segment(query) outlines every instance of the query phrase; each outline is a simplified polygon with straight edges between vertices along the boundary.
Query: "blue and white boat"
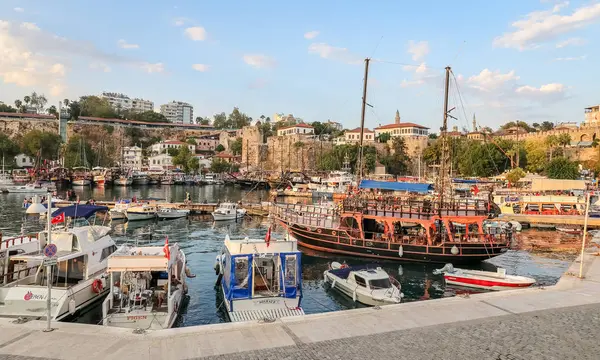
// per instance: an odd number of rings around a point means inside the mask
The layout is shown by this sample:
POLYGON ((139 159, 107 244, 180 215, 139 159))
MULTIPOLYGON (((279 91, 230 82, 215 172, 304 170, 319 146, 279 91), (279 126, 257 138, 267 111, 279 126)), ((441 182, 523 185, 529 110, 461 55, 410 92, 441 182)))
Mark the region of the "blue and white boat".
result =
POLYGON ((236 322, 263 320, 268 321, 283 317, 305 315, 301 307, 302 291, 301 253, 297 248, 297 243, 295 239, 268 240, 262 239, 231 239, 227 234, 221 254, 216 257, 215 270, 219 278, 216 283, 220 285, 223 294, 225 307, 231 321, 236 322))

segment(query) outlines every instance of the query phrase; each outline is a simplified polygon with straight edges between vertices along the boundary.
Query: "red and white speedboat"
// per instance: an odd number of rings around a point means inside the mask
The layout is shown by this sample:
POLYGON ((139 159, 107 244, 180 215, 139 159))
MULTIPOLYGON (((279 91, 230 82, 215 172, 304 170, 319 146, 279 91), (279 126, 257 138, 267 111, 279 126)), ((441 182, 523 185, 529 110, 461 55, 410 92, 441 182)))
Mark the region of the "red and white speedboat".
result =
POLYGON ((443 274, 447 284, 489 290, 504 290, 528 287, 534 284, 536 280, 528 277, 506 274, 506 269, 500 268, 495 272, 477 270, 455 269, 451 264, 447 264, 441 269, 435 270, 433 274, 443 274))
POLYGON ((579 228, 562 227, 558 227, 557 225, 556 229, 557 231, 571 235, 580 235, 583 233, 583 229, 579 228))

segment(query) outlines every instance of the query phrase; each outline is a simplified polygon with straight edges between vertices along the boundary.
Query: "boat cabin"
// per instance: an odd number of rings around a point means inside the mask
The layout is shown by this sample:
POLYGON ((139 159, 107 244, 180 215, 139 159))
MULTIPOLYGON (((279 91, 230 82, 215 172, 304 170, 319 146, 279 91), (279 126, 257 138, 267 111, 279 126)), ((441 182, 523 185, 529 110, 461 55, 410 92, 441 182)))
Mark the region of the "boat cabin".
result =
POLYGON ((262 318, 266 315, 273 317, 291 316, 304 314, 300 307, 302 292, 301 254, 297 249, 297 243, 293 240, 272 240, 268 243, 261 239, 246 239, 232 240, 227 234, 222 252, 219 258, 219 265, 222 279, 221 284, 227 310, 232 321, 257 320, 262 318))
POLYGON ((342 279, 346 279, 351 284, 369 290, 387 289, 392 288, 392 283, 389 276, 381 267, 365 266, 358 267, 357 265, 352 267, 344 267, 337 269, 330 270, 330 273, 342 279))

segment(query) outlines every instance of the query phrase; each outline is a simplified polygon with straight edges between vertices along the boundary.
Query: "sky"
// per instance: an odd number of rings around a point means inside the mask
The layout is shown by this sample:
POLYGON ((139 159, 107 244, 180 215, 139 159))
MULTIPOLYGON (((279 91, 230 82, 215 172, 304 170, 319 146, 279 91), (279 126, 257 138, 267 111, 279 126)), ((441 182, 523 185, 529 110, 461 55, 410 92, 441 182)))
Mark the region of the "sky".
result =
POLYGON ((370 58, 365 125, 371 128, 393 122, 396 110, 400 111, 401 121, 417 123, 437 131, 442 123, 445 67, 451 66, 449 102, 455 119, 450 119, 449 127, 470 127, 475 113, 479 126, 497 127, 504 122, 518 120, 529 122, 581 122, 585 108, 600 103, 600 73, 594 66, 600 54, 600 1, 510 0, 403 1, 377 0, 370 2, 346 0, 286 2, 282 1, 130 0, 126 1, 0 0, 0 101, 10 104, 33 91, 47 95, 49 106, 65 98, 72 99, 105 91, 116 92, 153 101, 156 107, 173 100, 190 102, 196 116, 210 116, 223 111, 229 113, 235 106, 254 118, 280 113, 291 114, 308 122, 333 120, 351 129, 360 125, 365 58, 370 58))

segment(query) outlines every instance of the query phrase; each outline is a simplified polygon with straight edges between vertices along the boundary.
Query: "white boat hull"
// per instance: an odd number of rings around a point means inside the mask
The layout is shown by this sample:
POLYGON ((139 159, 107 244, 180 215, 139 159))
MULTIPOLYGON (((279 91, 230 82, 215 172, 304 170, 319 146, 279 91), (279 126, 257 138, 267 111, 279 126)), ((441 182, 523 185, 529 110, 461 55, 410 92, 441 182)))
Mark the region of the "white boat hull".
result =
POLYGON ((392 293, 390 289, 386 294, 386 290, 364 290, 359 287, 355 290, 348 281, 332 274, 327 271, 324 274, 326 281, 336 290, 356 301, 362 304, 370 306, 377 306, 393 304, 397 304, 401 302, 401 298, 400 291, 398 291, 398 296, 386 296, 392 293))
POLYGON ((91 183, 92 182, 88 179, 81 179, 77 180, 73 180, 72 183, 73 186, 89 186, 91 183))
POLYGON ((22 186, 19 186, 15 187, 9 187, 5 190, 11 193, 25 193, 29 194, 36 193, 47 193, 49 189, 45 188, 37 188, 22 186))
POLYGON ((118 178, 114 180, 114 184, 118 186, 128 186, 132 185, 132 179, 130 178, 118 178))
POLYGON ((109 215, 110 214, 112 220, 123 220, 127 219, 127 216, 125 212, 123 211, 115 210, 113 209, 109 211, 109 215))
POLYGON ((157 216, 159 219, 174 219, 186 217, 189 214, 186 212, 174 212, 164 213, 159 212, 158 211, 157 216))
POLYGON ((137 221, 154 219, 156 217, 156 213, 152 212, 153 213, 141 212, 130 212, 128 210, 126 214, 128 221, 137 221))

